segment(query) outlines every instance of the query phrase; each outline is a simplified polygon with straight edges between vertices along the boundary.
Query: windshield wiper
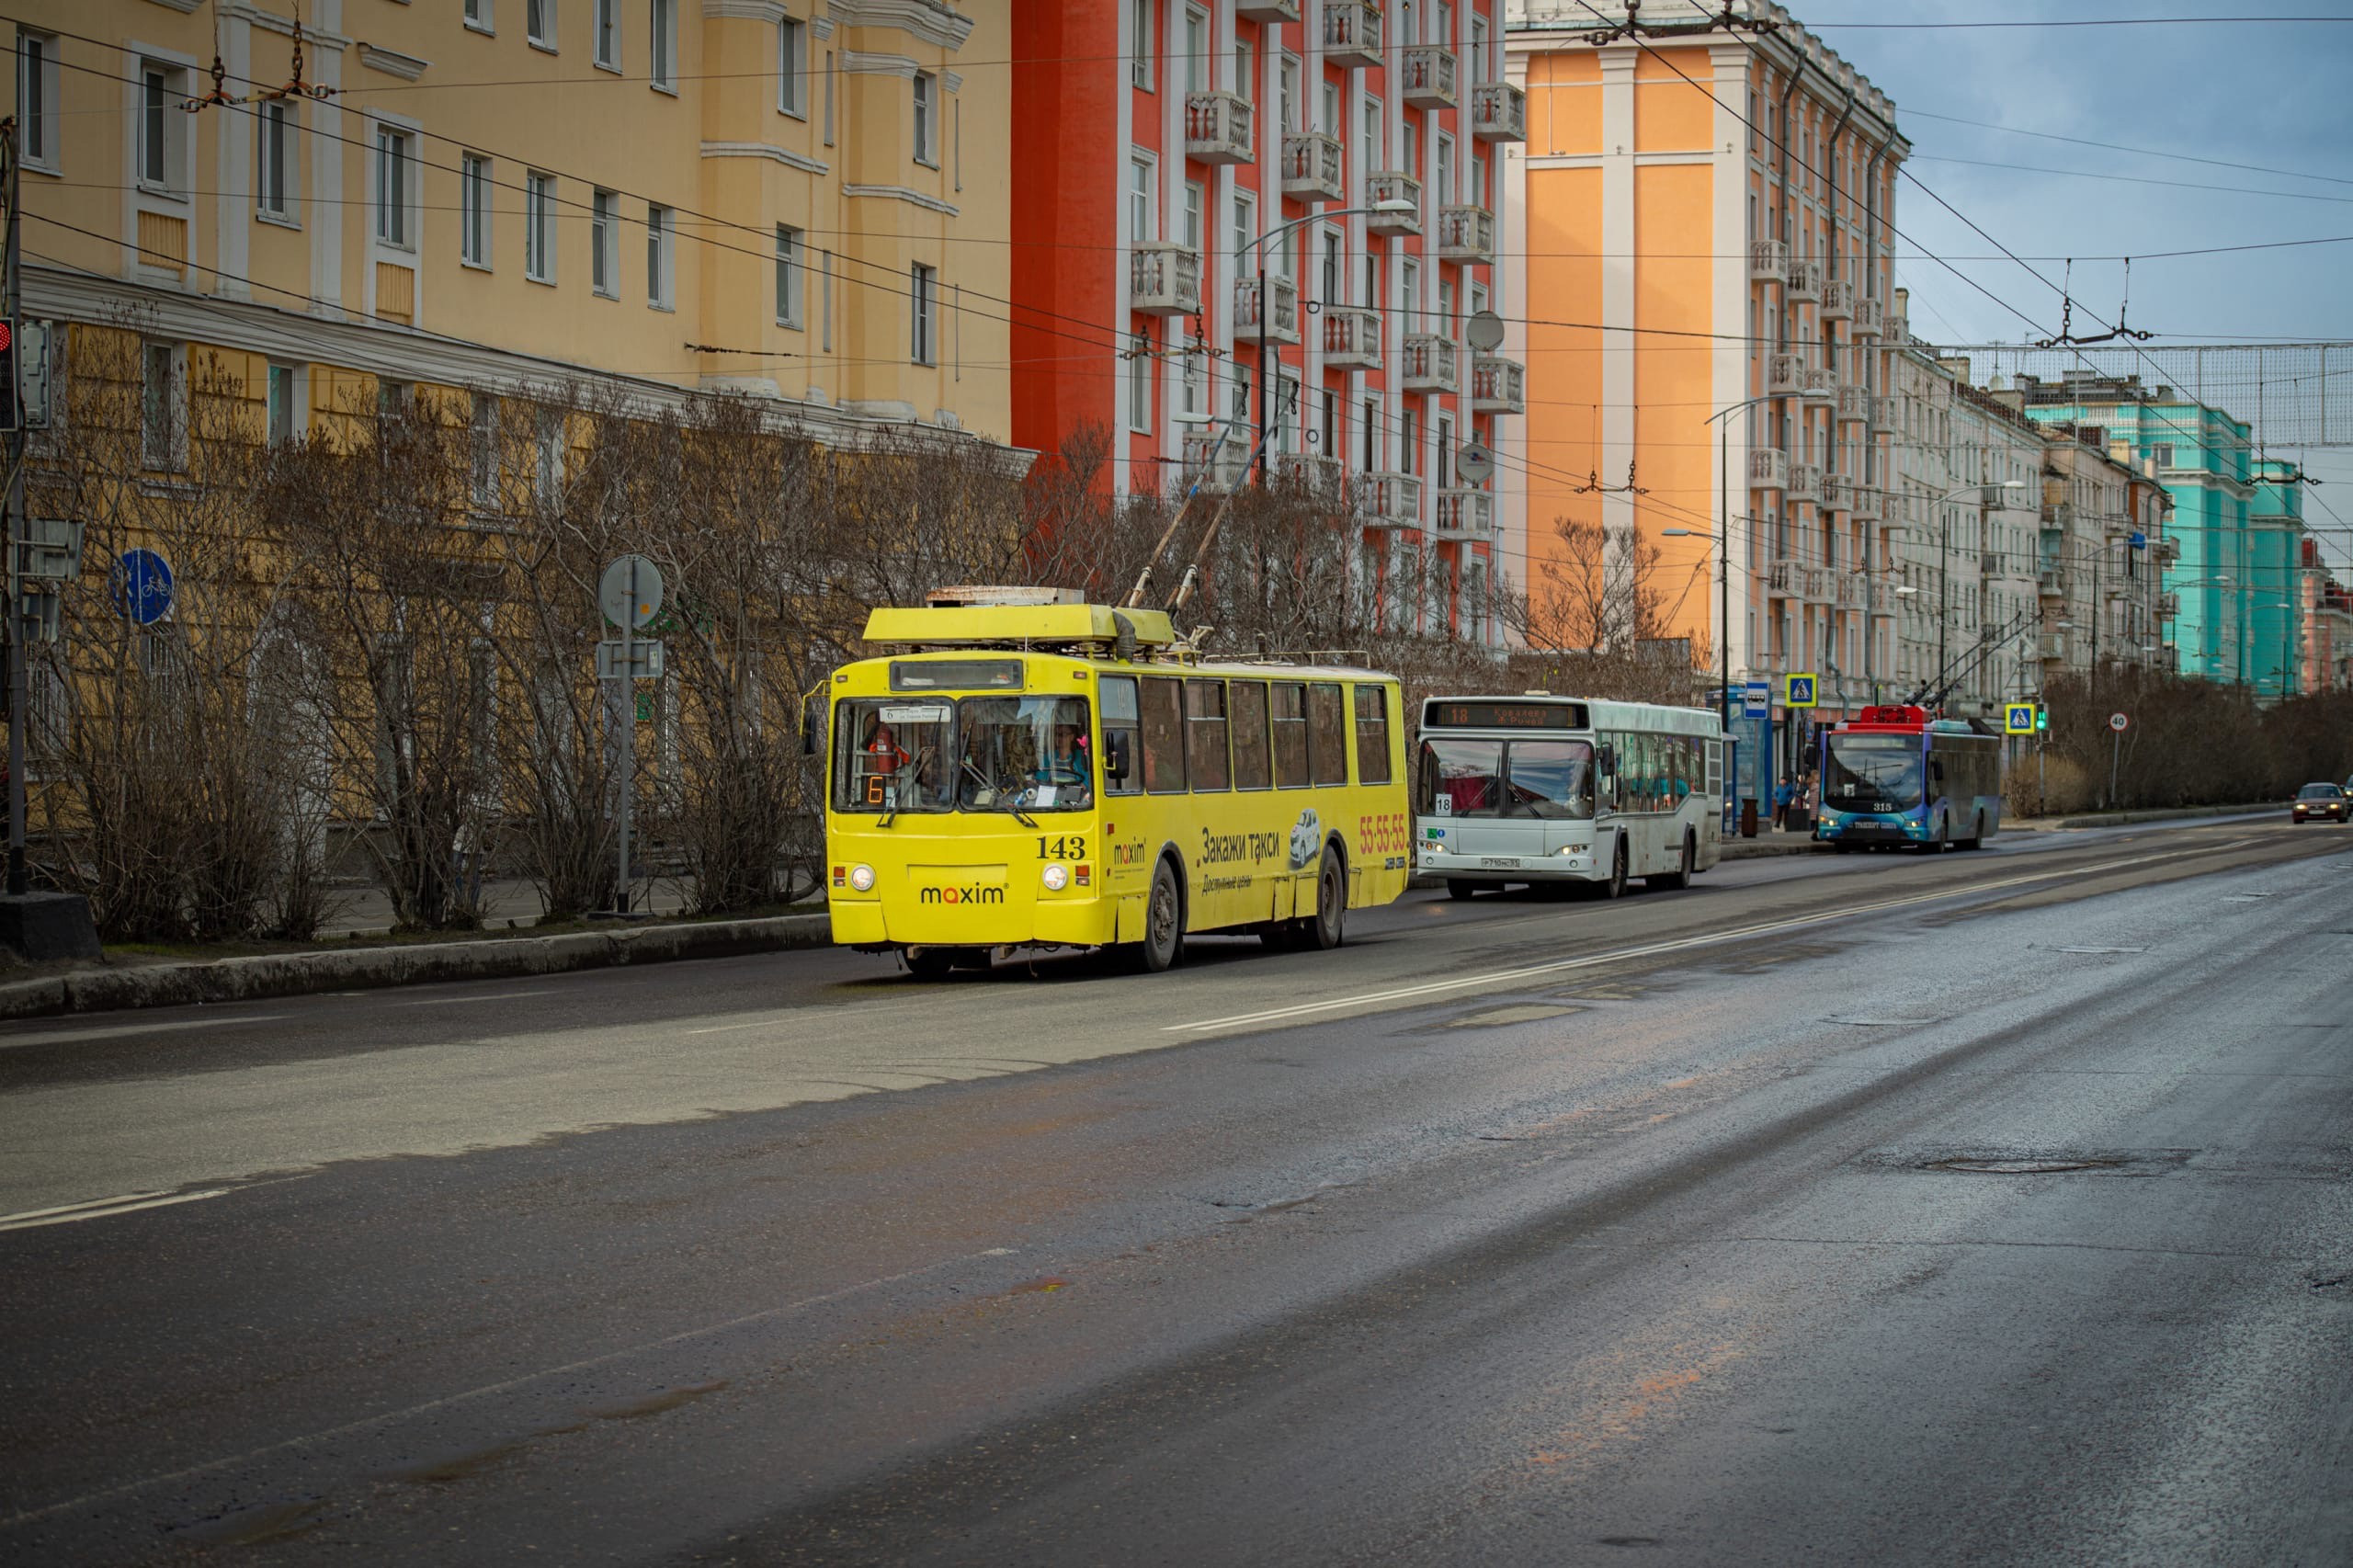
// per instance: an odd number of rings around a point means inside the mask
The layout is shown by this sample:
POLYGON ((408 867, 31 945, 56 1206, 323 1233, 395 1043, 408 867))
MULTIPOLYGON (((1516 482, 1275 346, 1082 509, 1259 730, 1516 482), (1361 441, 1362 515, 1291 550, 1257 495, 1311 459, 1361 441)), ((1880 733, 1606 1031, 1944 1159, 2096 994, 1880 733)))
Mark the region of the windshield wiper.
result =
POLYGON ((1039 824, 1020 808, 1017 801, 990 779, 968 756, 962 763, 962 767, 983 789, 993 793, 1006 794, 1007 798, 1003 805, 988 808, 1010 812, 1025 826, 1034 831, 1038 829, 1039 824))
POLYGON ((926 759, 930 754, 930 748, 926 747, 884 776, 887 780, 893 781, 891 802, 877 822, 878 828, 892 827, 900 810, 900 794, 894 784, 899 777, 926 759))

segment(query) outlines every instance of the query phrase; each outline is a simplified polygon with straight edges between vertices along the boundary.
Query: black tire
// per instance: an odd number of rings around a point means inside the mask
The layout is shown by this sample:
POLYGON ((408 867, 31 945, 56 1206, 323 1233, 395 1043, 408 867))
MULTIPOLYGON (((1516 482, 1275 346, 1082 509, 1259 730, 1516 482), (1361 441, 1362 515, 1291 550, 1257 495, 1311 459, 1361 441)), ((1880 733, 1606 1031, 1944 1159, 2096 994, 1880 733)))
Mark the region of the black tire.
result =
POLYGON ((909 971, 919 979, 937 979, 946 976, 953 967, 955 956, 953 950, 937 948, 915 948, 904 950, 903 958, 909 971))
POLYGON ((1981 812, 1972 817, 1972 835, 1957 842, 1957 847, 1963 851, 1975 851, 1982 847, 1984 837, 1984 819, 1981 812))
POLYGON ((1447 879, 1445 884, 1447 892, 1450 899, 1461 901, 1469 901, 1476 895, 1477 886, 1467 879, 1447 879))
POLYGON ((983 948, 956 949, 951 956, 952 966, 957 970, 986 971, 992 969, 994 959, 993 949, 983 948))
POLYGON ((1688 833, 1680 848, 1677 871, 1651 876, 1644 879, 1646 888, 1669 891, 1687 889, 1690 884, 1696 865, 1696 849, 1693 838, 1688 833))
POLYGON ((1347 900, 1345 869, 1336 848, 1326 846, 1317 882, 1317 906, 1315 914, 1307 921, 1303 945, 1321 950, 1336 949, 1343 944, 1347 900))
POLYGON ((1628 885, 1628 858, 1625 840, 1621 833, 1616 843, 1611 875, 1600 886, 1601 896, 1607 899, 1617 899, 1623 896, 1628 885))
POLYGON ((1176 875, 1165 858, 1155 869, 1144 917, 1145 931, 1142 940, 1135 945, 1138 968, 1148 973, 1165 972, 1181 962, 1184 941, 1183 908, 1176 875))
POLYGON ((1949 817, 1940 816, 1936 837, 1929 847, 1929 853, 1940 855, 1944 853, 1950 847, 1949 824, 1949 817))

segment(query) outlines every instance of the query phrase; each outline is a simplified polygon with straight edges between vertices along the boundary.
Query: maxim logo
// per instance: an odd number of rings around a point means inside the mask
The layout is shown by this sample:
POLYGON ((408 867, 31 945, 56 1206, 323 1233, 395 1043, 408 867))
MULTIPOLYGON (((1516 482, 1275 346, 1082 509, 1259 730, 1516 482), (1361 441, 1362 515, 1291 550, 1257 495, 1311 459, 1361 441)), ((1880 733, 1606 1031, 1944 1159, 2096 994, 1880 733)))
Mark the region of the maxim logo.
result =
POLYGON ((919 903, 926 904, 1003 904, 1006 891, 1003 888, 974 884, 963 887, 926 887, 919 890, 919 903))

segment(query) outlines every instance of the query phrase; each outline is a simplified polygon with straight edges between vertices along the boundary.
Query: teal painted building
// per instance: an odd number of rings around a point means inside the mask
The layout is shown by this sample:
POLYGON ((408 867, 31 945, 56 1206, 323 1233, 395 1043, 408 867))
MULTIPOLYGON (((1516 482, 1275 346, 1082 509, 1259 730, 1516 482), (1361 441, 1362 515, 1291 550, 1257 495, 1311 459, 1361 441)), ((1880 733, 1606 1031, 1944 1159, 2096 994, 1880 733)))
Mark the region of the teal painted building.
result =
POLYGON ((2249 425, 2171 388, 2144 386, 2139 378, 2069 373, 2054 381, 2019 377, 2025 414, 2041 424, 2098 425, 2107 430, 2110 454, 2140 467, 2148 462, 2175 503, 2167 535, 2178 543, 2179 556, 2165 570, 2164 587, 2178 608, 2162 625, 2180 674, 2245 687, 2257 700, 2274 700, 2300 690, 2302 606, 2298 576, 2303 525, 2294 465, 2254 457, 2249 425))

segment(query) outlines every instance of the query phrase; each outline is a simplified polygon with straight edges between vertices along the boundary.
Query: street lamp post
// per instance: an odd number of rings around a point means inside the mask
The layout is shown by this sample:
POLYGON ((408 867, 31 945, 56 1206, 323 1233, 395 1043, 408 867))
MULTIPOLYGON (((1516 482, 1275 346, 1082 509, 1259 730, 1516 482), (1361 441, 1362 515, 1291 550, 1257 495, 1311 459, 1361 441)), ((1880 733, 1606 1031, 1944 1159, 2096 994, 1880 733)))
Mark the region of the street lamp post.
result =
MULTIPOLYGON (((1729 415, 1775 400, 1775 393, 1738 401, 1706 417, 1702 423, 1719 423, 1720 442, 1719 498, 1716 541, 1720 580, 1721 631, 1720 635, 1720 733, 1729 736, 1731 713, 1729 554, 1731 513, 1729 507, 1728 456, 1729 415)), ((1764 759, 1759 758, 1757 778, 1762 788, 1764 759)), ((1663 533, 1672 534, 1689 530, 1665 529, 1663 533)))
MULTIPOLYGON (((1256 250, 1257 371, 1257 480, 1263 485, 1267 481, 1267 466, 1268 337, 1268 301, 1266 264, 1266 244, 1270 240, 1313 222, 1378 213, 1414 212, 1415 203, 1400 198, 1358 207, 1313 211, 1279 224, 1250 241, 1244 251, 1256 250)), ((1304 316, 1303 301, 1297 307, 1304 316)))

